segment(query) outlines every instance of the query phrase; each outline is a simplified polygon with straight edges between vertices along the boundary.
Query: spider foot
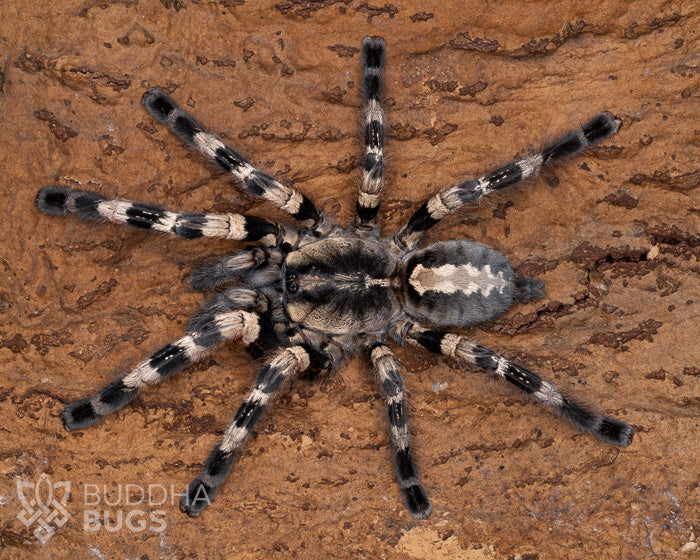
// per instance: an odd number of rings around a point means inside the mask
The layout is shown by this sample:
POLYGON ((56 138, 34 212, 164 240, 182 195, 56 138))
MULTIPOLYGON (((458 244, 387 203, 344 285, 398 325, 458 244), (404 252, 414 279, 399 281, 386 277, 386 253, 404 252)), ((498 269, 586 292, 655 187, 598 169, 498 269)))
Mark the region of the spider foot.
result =
POLYGON ((432 511, 432 506, 424 489, 420 484, 414 484, 406 488, 401 488, 404 501, 411 515, 417 519, 423 519, 428 517, 432 511))
POLYGON ((98 422, 101 418, 122 408, 136 397, 138 393, 138 388, 126 385, 123 377, 108 384, 95 395, 69 404, 65 409, 63 415, 64 425, 68 431, 71 431, 88 427, 98 422))
POLYGON ((198 517, 205 508, 209 506, 215 495, 220 485, 222 484, 232 465, 234 460, 234 453, 224 451, 217 445, 209 456, 202 469, 200 474, 188 487, 180 502, 180 510, 192 517, 198 517))
POLYGON ((617 133, 623 121, 608 112, 603 112, 584 124, 582 128, 589 145, 594 145, 617 133))
POLYGON ((63 215, 71 213, 66 208, 67 200, 72 191, 70 188, 57 186, 49 186, 43 188, 38 191, 35 200, 36 207, 42 212, 53 215, 63 215))
POLYGON ((601 417, 599 422, 592 432, 597 438, 614 445, 626 447, 631 444, 635 431, 633 427, 626 423, 618 420, 605 417, 601 417))
POLYGON ((158 87, 150 89, 143 97, 142 102, 151 115, 163 124, 168 124, 168 116, 175 110, 179 108, 176 102, 167 94, 158 87))
POLYGON ((180 503, 180 510, 191 517, 198 517, 205 508, 209 506, 216 492, 216 489, 208 485, 198 477, 188 487, 186 493, 182 497, 180 503))
POLYGON ((559 410, 569 421, 583 431, 587 431, 599 439, 611 444, 623 447, 630 445, 635 431, 633 427, 626 423, 619 420, 599 415, 576 402, 566 397, 562 397, 560 405, 558 403, 559 410))
POLYGON ((406 506, 412 516, 417 519, 422 519, 428 517, 433 510, 426 492, 419 479, 418 473, 410 451, 408 447, 397 451, 395 455, 395 462, 396 470, 403 498, 406 506))
POLYGON ((95 424, 100 421, 102 417, 95 410, 91 398, 85 398, 71 403, 67 405, 63 412, 63 420, 64 426, 67 431, 72 431, 85 428, 95 424))
POLYGON ((55 215, 61 215, 74 214, 84 218, 99 220, 103 219, 97 210, 97 205, 106 199, 97 193, 73 189, 68 187, 54 186, 48 186, 38 190, 35 200, 35 204, 38 209, 46 214, 55 215))

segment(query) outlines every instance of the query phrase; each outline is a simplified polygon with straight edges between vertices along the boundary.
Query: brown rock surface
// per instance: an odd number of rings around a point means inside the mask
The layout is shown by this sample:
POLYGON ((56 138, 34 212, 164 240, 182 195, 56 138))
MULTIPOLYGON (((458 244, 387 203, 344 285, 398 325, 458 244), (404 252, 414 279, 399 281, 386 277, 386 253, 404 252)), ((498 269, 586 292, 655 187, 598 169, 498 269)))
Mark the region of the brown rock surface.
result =
POLYGON ((6 0, 1 4, 0 99, 3 219, 0 223, 0 412, 0 558, 292 558, 639 559, 695 550, 693 530, 698 531, 699 203, 698 143, 699 5, 688 1, 567 1, 548 8, 532 2, 423 2, 130 0, 26 2, 6 0), (414 521, 402 505, 394 480, 381 400, 359 358, 330 380, 297 383, 265 419, 213 504, 198 520, 188 519, 173 506, 124 505, 126 484, 174 486, 178 493, 191 480, 251 383, 256 367, 235 344, 148 393, 137 403, 92 429, 68 435, 59 421, 63 404, 89 393, 180 334, 204 297, 186 283, 190 269, 205 258, 233 250, 223 242, 187 242, 121 228, 41 215, 32 204, 37 189, 48 184, 74 186, 180 209, 247 212, 286 220, 282 213, 244 196, 146 113, 139 100, 148 87, 159 85, 263 168, 294 184, 340 220, 351 219, 360 165, 359 45, 365 34, 384 35, 388 44, 385 106, 389 124, 387 180, 382 210, 387 233, 398 227, 430 192, 499 164, 607 108, 625 121, 618 135, 577 159, 434 229, 429 238, 473 237, 506 253, 521 271, 546 280, 546 300, 514 307, 502 319, 471 332, 475 339, 533 366, 555 382, 637 428, 632 446, 618 450, 579 433, 480 373, 451 368, 446 362, 410 349, 397 350, 404 368, 420 466, 435 509, 428 521, 414 521), (36 481, 41 473, 72 484, 68 522, 43 546, 18 519, 17 480, 36 481), (165 532, 128 530, 84 531, 83 516, 86 509, 106 510, 112 519, 139 510, 165 510, 165 532), (104 486, 117 505, 85 506, 86 485, 104 486))

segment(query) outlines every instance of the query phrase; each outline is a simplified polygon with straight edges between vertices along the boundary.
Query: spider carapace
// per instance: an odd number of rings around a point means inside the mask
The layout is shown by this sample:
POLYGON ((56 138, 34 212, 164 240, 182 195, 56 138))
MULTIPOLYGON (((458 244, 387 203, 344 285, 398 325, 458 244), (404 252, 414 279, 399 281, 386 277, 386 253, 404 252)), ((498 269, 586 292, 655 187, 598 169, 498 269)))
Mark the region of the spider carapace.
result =
POLYGON ((275 397, 298 374, 337 368, 355 352, 368 358, 386 404, 397 477, 406 507, 416 519, 428 516, 432 510, 412 456, 403 381, 388 340, 414 345, 481 369, 508 382, 581 429, 610 444, 628 446, 635 430, 624 422, 601 415, 575 402, 534 372, 446 328, 468 327, 499 316, 515 303, 543 297, 543 282, 517 275, 504 255, 473 241, 444 241, 421 247, 421 235, 447 215, 489 193, 531 177, 544 166, 565 160, 617 133, 620 120, 604 112, 542 150, 480 177, 448 187, 427 199, 393 237, 381 237, 377 218, 383 181, 385 116, 380 104, 386 45, 380 37, 365 37, 362 50, 365 157, 354 222, 345 228, 317 209, 310 198, 251 165, 249 161, 205 128, 157 87, 144 94, 144 105, 155 119, 171 128, 183 141, 238 180, 241 190, 277 205, 301 224, 297 227, 243 214, 183 213, 61 186, 48 186, 37 192, 36 205, 43 212, 56 215, 73 214, 86 219, 117 222, 192 239, 205 236, 258 243, 195 269, 189 278, 193 289, 219 289, 190 321, 183 337, 162 347, 132 370, 89 397, 70 403, 62 415, 67 430, 83 429, 130 403, 144 388, 160 382, 197 361, 227 339, 240 341, 265 362, 252 388, 181 501, 183 511, 198 516, 217 493, 245 441, 275 397))

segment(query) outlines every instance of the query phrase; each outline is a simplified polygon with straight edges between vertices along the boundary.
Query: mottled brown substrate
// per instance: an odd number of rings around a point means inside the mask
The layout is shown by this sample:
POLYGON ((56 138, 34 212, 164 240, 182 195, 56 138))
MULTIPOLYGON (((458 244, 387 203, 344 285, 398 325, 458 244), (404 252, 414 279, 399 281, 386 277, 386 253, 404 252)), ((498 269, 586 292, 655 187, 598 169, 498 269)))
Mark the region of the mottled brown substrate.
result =
MULTIPOLYGON (((562 2, 555 8, 512 2, 233 1, 155 0, 22 2, 3 1, 0 70, 2 205, 0 260, 0 545, 2 558, 291 558, 637 559, 692 549, 697 518, 699 257, 698 170, 698 6, 691 2, 562 2), (504 352, 638 430, 631 447, 618 450, 579 433, 480 373, 452 370, 445 361, 412 349, 397 349, 407 387, 418 461, 435 510, 427 521, 414 521, 403 506, 394 479, 384 406, 365 365, 356 360, 333 379, 298 383, 274 407, 213 503, 200 519, 189 520, 167 502, 165 532, 83 531, 84 484, 104 484, 112 493, 130 483, 174 485, 179 493, 190 482, 249 387, 257 370, 240 347, 231 346, 145 395, 137 404, 83 432, 65 433, 59 416, 65 403, 92 392, 183 332, 188 318, 204 299, 186 284, 193 266, 232 247, 224 242, 173 239, 40 214, 32 203, 39 187, 55 184, 192 211, 240 212, 287 221, 285 214, 244 196, 145 112, 140 99, 149 86, 161 87, 265 171, 294 184, 327 212, 344 221, 351 219, 361 170, 359 46, 366 33, 386 37, 387 184, 380 210, 386 232, 400 227, 429 193, 494 167, 607 109, 624 121, 619 134, 572 162, 433 228, 430 240, 468 236, 507 253, 520 273, 546 280, 546 299, 520 306, 470 335, 481 343, 504 352), (43 546, 17 518, 16 479, 36 480, 41 473, 72 482, 71 520, 43 546)), ((100 506, 113 516, 140 506, 100 506)))

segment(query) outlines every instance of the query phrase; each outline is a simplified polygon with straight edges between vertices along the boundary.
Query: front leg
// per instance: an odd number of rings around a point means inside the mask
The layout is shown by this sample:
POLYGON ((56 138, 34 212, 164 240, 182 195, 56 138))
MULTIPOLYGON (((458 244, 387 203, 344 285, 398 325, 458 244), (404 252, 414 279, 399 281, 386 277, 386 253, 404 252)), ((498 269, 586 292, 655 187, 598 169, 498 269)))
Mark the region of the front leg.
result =
POLYGON ((172 212, 156 206, 120 199, 108 199, 98 193, 57 186, 48 186, 39 190, 34 203, 40 211, 52 215, 74 215, 84 219, 99 221, 107 221, 124 224, 140 229, 157 231, 174 235, 187 239, 193 239, 201 237, 215 237, 233 240, 257 241, 273 247, 276 243, 280 228, 276 224, 262 218, 239 214, 189 213, 172 212))
POLYGON ((331 226, 330 220, 318 210, 311 200, 295 189, 281 183, 265 172, 252 166, 249 161, 214 134, 204 129, 188 112, 184 110, 168 95, 159 88, 153 88, 146 93, 143 99, 143 103, 152 116, 175 132, 187 145, 194 148, 223 171, 231 174, 241 182, 242 189, 249 194, 263 198, 271 202, 301 222, 304 226, 320 233, 326 233, 331 226))
POLYGON ((380 103, 380 98, 382 86, 382 74, 385 57, 385 41, 379 37, 365 37, 363 41, 362 56, 362 85, 364 106, 363 115, 365 154, 364 168, 357 201, 355 223, 358 228, 370 230, 377 226, 377 217, 380 195, 383 185, 385 124, 384 113, 380 103))
POLYGON ((618 132, 621 121, 608 112, 603 112, 590 120, 580 128, 567 134, 538 153, 531 155, 500 168, 477 179, 467 181, 443 190, 426 201, 413 215, 408 222, 398 234, 398 238, 406 247, 414 247, 420 239, 422 234, 445 217, 466 205, 475 202, 485 195, 512 185, 536 175, 543 166, 560 163, 599 143, 618 132))

